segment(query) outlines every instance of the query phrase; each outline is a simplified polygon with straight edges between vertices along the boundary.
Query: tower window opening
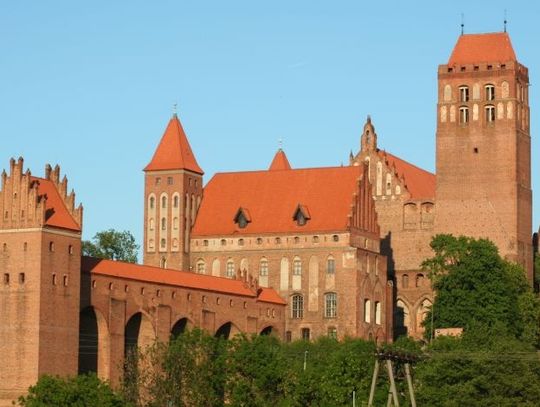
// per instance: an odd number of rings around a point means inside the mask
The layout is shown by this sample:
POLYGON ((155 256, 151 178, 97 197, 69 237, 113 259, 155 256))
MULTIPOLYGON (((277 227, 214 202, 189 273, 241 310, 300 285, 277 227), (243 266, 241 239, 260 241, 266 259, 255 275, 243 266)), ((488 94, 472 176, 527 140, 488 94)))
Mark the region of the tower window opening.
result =
POLYGON ((9 273, 4 273, 4 277, 3 280, 4 284, 9 284, 10 278, 10 277, 9 273))
POLYGON ((464 106, 459 108, 459 114, 460 124, 467 124, 469 121, 469 108, 464 106))
POLYGON ((493 123, 495 120, 495 106, 491 105, 487 105, 485 108, 485 114, 486 122, 491 123, 493 123))
POLYGON ((169 185, 173 185, 173 179, 172 177, 168 177, 167 180, 167 184, 169 185))
POLYGON ((495 86, 493 85, 486 85, 485 88, 485 93, 486 99, 487 101, 491 101, 495 99, 495 86))
POLYGON ((52 284, 55 285, 57 284, 57 277, 55 273, 53 273, 52 278, 52 284))
POLYGON ((161 179, 160 177, 156 177, 155 180, 155 185, 160 185, 161 183, 161 179))
POLYGON ((166 218, 163 217, 161 220, 161 228, 162 230, 166 230, 166 218))
POLYGON ((476 155, 478 153, 478 149, 476 146, 473 150, 476 155))
POLYGON ((161 199, 161 205, 163 209, 164 207, 164 210, 167 206, 167 199, 164 195, 161 199))
POLYGON ((469 87, 465 86, 461 86, 460 88, 459 86, 460 101, 463 102, 468 102, 469 100, 469 87))
POLYGON ((175 195, 177 196, 174 196, 173 200, 173 204, 174 208, 178 208, 179 204, 179 196, 175 195))
POLYGON ((19 284, 24 284, 25 282, 25 273, 19 273, 19 284))
POLYGON ((63 284, 66 288, 68 285, 68 277, 69 276, 65 275, 63 277, 63 284))
POLYGON ((154 197, 150 197, 149 203, 150 209, 154 209, 155 205, 155 199, 154 197))

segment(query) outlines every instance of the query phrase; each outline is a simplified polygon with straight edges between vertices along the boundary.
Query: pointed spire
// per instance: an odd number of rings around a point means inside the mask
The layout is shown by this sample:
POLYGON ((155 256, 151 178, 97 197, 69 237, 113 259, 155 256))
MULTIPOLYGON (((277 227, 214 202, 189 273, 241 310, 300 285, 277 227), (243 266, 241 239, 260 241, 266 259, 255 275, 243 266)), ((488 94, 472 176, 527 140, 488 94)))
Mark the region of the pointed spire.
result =
POLYGON ((185 133, 176 113, 175 112, 170 120, 150 163, 145 167, 144 171, 174 170, 179 169, 185 169, 202 175, 204 173, 198 164, 189 143, 185 133))
POLYGON ((270 171, 281 170, 290 170, 291 166, 284 151, 280 148, 279 148, 275 155, 269 168, 270 171))

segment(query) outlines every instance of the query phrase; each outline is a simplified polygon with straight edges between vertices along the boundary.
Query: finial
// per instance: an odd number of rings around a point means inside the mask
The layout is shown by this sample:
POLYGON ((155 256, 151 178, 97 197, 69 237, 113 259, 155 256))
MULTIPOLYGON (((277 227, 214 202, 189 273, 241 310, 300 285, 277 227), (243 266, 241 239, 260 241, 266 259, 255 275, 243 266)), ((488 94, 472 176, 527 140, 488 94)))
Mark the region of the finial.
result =
POLYGON ((280 137, 278 140, 279 150, 282 150, 283 144, 283 139, 280 137))
POLYGON ((173 105, 173 116, 177 116, 177 104, 176 101, 173 105))
POLYGON ((465 34, 464 33, 464 13, 461 13, 461 35, 465 34))
POLYGON ((507 30, 507 11, 505 8, 504 13, 504 31, 506 34, 507 30))
POLYGON ((369 114, 367 116, 367 123, 371 123, 371 118, 369 114))

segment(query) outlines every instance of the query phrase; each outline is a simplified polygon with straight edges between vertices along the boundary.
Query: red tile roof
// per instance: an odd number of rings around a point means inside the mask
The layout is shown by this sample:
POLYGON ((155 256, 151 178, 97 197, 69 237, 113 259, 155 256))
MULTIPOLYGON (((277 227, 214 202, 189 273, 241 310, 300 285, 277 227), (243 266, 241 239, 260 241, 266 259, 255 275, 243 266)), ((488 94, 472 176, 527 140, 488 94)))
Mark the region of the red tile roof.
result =
POLYGON ((516 56, 508 34, 503 31, 498 33, 474 34, 466 34, 459 37, 447 65, 460 65, 487 62, 497 62, 516 61, 516 56))
POLYGON ((45 222, 46 225, 80 232, 82 230, 68 210, 55 185, 51 180, 35 177, 31 177, 32 181, 38 182, 38 195, 47 195, 45 222))
POLYGON ((348 230, 348 218, 353 200, 353 194, 358 190, 357 181, 361 175, 361 166, 299 169, 275 171, 262 171, 227 173, 217 173, 205 187, 204 194, 192 233, 193 236, 218 236, 235 234, 288 233, 339 231, 348 230), (233 220, 240 206, 249 210, 251 222, 242 230, 233 220), (304 226, 298 226, 293 217, 299 204, 306 207, 311 217, 304 226))
POLYGON ((390 166, 394 165, 398 176, 403 176, 406 185, 412 199, 435 199, 435 194, 436 178, 434 174, 422 169, 387 152, 380 152, 386 159, 390 166))
POLYGON ((270 171, 281 170, 290 170, 291 166, 284 151, 280 148, 276 153, 271 164, 269 168, 270 171))
POLYGON ((181 169, 185 169, 199 174, 203 174, 202 168, 201 170, 192 151, 190 145, 177 115, 174 115, 169 122, 164 134, 156 150, 150 163, 145 167, 144 171, 172 170, 181 169))
POLYGON ((260 289, 258 294, 253 290, 242 280, 225 278, 199 274, 189 272, 165 269, 156 267, 83 256, 81 265, 82 271, 94 274, 159 284, 216 292, 220 293, 250 297, 257 297, 257 300, 265 302, 281 304, 286 304, 284 300, 272 289, 266 288, 260 289))

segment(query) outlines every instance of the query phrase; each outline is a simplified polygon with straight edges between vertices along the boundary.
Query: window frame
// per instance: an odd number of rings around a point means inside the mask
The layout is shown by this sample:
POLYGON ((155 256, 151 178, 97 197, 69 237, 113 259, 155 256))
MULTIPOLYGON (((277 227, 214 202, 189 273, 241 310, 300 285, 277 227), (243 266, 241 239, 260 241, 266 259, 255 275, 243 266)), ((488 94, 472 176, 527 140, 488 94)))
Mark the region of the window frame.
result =
POLYGON ((325 293, 324 298, 325 303, 324 308, 324 314, 325 318, 336 318, 337 316, 337 293, 335 292, 328 292, 330 293, 325 293))
POLYGON ((303 319, 304 313, 304 299, 303 295, 299 293, 296 293, 291 296, 291 318, 294 319, 303 319))

